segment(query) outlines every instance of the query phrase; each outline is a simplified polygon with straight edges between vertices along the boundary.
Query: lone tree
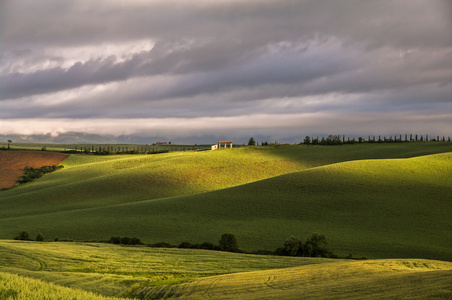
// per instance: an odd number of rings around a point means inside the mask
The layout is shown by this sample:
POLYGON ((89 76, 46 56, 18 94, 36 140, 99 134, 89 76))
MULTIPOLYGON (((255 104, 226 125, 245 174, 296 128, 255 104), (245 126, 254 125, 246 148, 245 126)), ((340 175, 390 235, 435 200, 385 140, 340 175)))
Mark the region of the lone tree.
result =
POLYGON ((305 256, 314 257, 324 257, 329 256, 327 255, 331 253, 327 250, 326 245, 328 244, 326 235, 322 233, 313 233, 306 241, 304 245, 305 256))
POLYGON ((237 240, 234 234, 227 233, 222 235, 219 241, 219 243, 221 250, 231 252, 238 252, 239 248, 238 250, 237 240))
POLYGON ((29 233, 25 231, 20 232, 14 239, 17 240, 30 240, 29 235, 29 233))
POLYGON ((14 142, 11 140, 7 140, 8 144, 8 150, 10 150, 10 143, 14 142))
POLYGON ((303 243, 298 239, 293 236, 291 236, 286 240, 282 249, 278 249, 277 253, 278 252, 279 252, 283 255, 292 256, 303 256, 303 243))
POLYGON ((256 143, 253 137, 252 137, 249 139, 248 146, 255 146, 256 144, 256 143))
POLYGON ((35 240, 38 241, 42 242, 44 241, 44 237, 42 233, 40 232, 39 232, 36 237, 35 240))

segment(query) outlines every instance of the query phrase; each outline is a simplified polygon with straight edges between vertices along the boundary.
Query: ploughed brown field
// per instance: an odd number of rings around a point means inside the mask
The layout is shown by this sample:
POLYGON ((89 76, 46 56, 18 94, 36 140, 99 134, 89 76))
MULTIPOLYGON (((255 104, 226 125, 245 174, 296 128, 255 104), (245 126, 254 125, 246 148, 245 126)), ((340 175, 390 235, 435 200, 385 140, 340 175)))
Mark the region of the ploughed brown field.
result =
POLYGON ((24 169, 26 166, 36 168, 46 166, 57 165, 66 159, 69 155, 60 153, 40 151, 0 151, 0 189, 14 186, 15 184, 22 174, 24 169))

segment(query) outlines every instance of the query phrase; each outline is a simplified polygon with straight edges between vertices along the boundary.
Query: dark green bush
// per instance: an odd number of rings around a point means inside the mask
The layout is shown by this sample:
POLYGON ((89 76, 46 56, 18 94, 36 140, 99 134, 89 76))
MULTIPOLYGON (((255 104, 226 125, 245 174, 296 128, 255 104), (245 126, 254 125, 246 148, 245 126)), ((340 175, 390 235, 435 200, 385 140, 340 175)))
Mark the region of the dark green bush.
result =
POLYGON ((278 255, 289 256, 294 256, 317 257, 337 257, 329 251, 326 247, 328 243, 326 235, 322 233, 314 233, 308 238, 307 238, 305 243, 292 236, 287 239, 284 244, 283 247, 279 248, 274 253, 278 255))
POLYGON ((220 249, 224 251, 233 252, 238 252, 238 249, 237 240, 234 234, 228 233, 222 235, 219 241, 220 249))
POLYGON ((155 244, 151 244, 148 246, 152 247, 163 248, 176 248, 176 246, 165 242, 160 242, 155 244))
POLYGON ((42 233, 40 232, 39 232, 36 237, 35 239, 36 241, 40 241, 43 242, 44 241, 44 237, 42 233))
POLYGON ((183 242, 179 244, 178 247, 179 248, 193 248, 194 246, 194 245, 188 242, 183 242))
POLYGON ((21 176, 18 181, 19 184, 30 182, 34 180, 35 179, 39 178, 48 173, 50 173, 59 169, 63 168, 63 166, 61 165, 54 165, 52 166, 44 166, 39 168, 27 167, 24 168, 24 172, 21 176))
POLYGON ((111 237, 109 241, 110 243, 115 244, 120 244, 121 242, 121 238, 118 236, 114 236, 116 237, 111 237))
POLYGON ((14 239, 15 240, 30 240, 29 235, 29 233, 25 231, 23 231, 19 233, 14 239))
POLYGON ((140 239, 139 239, 135 237, 129 238, 130 237, 126 237, 112 236, 108 242, 113 244, 132 245, 141 245, 143 244, 140 239))

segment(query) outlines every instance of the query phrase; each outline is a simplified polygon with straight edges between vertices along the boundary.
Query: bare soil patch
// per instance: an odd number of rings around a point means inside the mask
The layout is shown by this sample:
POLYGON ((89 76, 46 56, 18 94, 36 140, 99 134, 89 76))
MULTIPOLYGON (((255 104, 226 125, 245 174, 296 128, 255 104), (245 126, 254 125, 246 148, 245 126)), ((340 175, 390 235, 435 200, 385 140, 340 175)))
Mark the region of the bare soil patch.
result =
POLYGON ((70 155, 55 152, 35 151, 0 151, 0 189, 14 186, 15 184, 22 174, 24 169, 26 166, 36 168, 44 166, 58 165, 70 155))

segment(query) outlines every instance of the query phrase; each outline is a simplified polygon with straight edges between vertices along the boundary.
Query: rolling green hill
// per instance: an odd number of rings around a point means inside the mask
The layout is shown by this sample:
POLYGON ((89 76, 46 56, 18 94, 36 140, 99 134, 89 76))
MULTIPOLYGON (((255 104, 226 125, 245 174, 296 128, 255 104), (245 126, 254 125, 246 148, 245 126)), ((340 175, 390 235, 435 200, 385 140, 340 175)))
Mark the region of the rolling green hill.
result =
POLYGON ((450 284, 452 277, 452 263, 424 260, 375 260, 363 262, 344 262, 279 269, 222 275, 198 279, 187 283, 169 286, 146 287, 136 292, 140 296, 177 298, 190 299, 445 299, 452 296, 452 288, 450 284))
MULTIPOLYGON (((131 296, 137 289, 152 286, 165 286, 190 281, 197 278, 233 273, 282 268, 315 264, 337 262, 331 259, 250 255, 226 252, 186 249, 166 249, 143 247, 124 247, 116 245, 91 243, 74 243, 58 242, 46 243, 0 240, 0 271, 36 279, 66 287, 84 290, 107 296, 131 296)), ((2 275, 0 275, 0 296, 2 285, 2 275)))
POLYGON ((65 169, 53 174, 50 174, 31 184, 23 185, 18 188, 0 192, 0 218, 8 218, 20 216, 27 216, 43 213, 67 211, 77 209, 100 207, 146 200, 203 193, 236 186, 256 181, 311 168, 351 160, 396 158, 417 156, 452 151, 452 143, 401 143, 399 144, 372 144, 333 146, 326 147, 314 146, 291 146, 250 148, 201 152, 177 152, 155 155, 123 155, 107 156, 73 155, 63 162, 65 169))
POLYGON ((91 243, 64 243, 60 242, 46 243, 2 240, 0 244, 0 298, 23 299, 110 299, 102 297, 133 297, 143 299, 238 299, 283 299, 318 298, 326 299, 399 298, 446 298, 451 296, 452 263, 422 259, 395 259, 356 261, 293 257, 266 256, 188 249, 160 249, 144 247, 125 247, 114 245, 91 243))
POLYGON ((40 231, 47 239, 66 238, 78 240, 107 239, 111 236, 136 236, 148 243, 164 241, 176 244, 185 241, 197 243, 206 241, 216 243, 221 233, 232 232, 238 237, 240 247, 247 250, 266 249, 273 250, 281 245, 288 236, 293 235, 303 239, 313 232, 326 233, 330 240, 330 249, 340 255, 365 256, 369 258, 412 257, 452 260, 452 250, 449 246, 451 222, 452 168, 451 153, 405 159, 399 158, 452 151, 450 143, 403 143, 399 144, 351 145, 321 147, 295 146, 272 148, 253 148, 200 152, 185 152, 144 156, 72 156, 64 162, 65 168, 28 185, 0 193, 0 225, 2 238, 11 238, 24 229, 33 235, 40 231))

